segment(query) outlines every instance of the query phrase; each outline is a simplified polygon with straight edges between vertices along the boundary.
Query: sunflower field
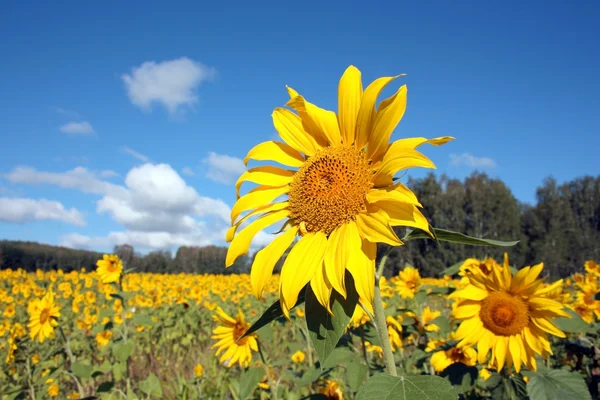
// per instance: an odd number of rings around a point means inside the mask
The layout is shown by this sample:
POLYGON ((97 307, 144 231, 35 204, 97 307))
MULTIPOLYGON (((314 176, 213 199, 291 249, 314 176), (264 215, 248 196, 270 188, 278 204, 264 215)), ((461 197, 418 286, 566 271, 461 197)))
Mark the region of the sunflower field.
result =
POLYGON ((311 292, 286 317, 275 317, 238 341, 269 304, 277 305, 278 275, 267 282, 263 301, 253 296, 249 275, 169 275, 108 272, 102 266, 120 262, 114 257, 94 271, 24 273, 21 269, 1 271, 0 301, 2 308, 0 353, 4 357, 0 376, 2 399, 83 398, 118 399, 176 398, 199 399, 293 399, 458 398, 527 399, 590 399, 598 384, 598 322, 600 315, 600 301, 596 300, 600 278, 600 265, 589 260, 580 274, 553 283, 539 277, 543 270, 542 264, 515 270, 507 261, 469 259, 446 270, 440 278, 422 278, 417 270, 408 266, 396 276, 379 280, 389 341, 402 385, 388 381, 392 376, 381 373, 385 367, 381 342, 369 312, 358 306, 351 310, 344 308, 356 293, 332 302, 331 309, 347 322, 332 328, 339 336, 339 342, 311 339, 320 331, 307 323, 307 314, 319 314, 319 304, 311 292))

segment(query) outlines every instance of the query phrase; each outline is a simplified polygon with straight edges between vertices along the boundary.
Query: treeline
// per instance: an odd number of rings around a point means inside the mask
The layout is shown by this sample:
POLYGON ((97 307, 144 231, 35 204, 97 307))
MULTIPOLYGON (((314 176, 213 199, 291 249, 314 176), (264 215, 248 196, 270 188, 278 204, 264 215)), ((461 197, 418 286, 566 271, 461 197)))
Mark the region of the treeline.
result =
MULTIPOLYGON (((548 177, 537 190, 536 205, 521 204, 501 180, 492 178, 482 173, 474 173, 463 181, 433 174, 421 179, 410 179, 408 185, 415 193, 424 207, 423 212, 433 226, 461 232, 471 236, 502 240, 520 240, 519 244, 512 248, 477 247, 444 243, 438 244, 430 240, 411 241, 391 252, 387 274, 395 274, 407 264, 415 266, 426 276, 436 275, 446 267, 470 257, 483 258, 490 256, 500 261, 505 250, 509 253, 511 264, 517 266, 529 265, 544 261, 546 273, 554 277, 563 277, 582 270, 584 262, 589 259, 600 260, 600 177, 583 177, 558 185, 554 179, 548 177)), ((180 247, 174 255, 169 251, 154 251, 141 256, 132 246, 125 244, 115 247, 114 251, 123 259, 128 268, 135 268, 136 272, 185 273, 221 273, 225 274, 249 272, 252 258, 247 256, 240 257, 232 267, 224 269, 227 248, 218 246, 192 247, 180 247)), ((29 242, 0 241, 0 266, 4 268, 23 268, 30 271, 55 269, 59 268, 68 271, 81 268, 92 269, 102 253, 58 247, 29 242)), ((398 229, 400 238, 405 234, 404 229, 398 229)), ((279 261, 276 270, 283 264, 279 261)))

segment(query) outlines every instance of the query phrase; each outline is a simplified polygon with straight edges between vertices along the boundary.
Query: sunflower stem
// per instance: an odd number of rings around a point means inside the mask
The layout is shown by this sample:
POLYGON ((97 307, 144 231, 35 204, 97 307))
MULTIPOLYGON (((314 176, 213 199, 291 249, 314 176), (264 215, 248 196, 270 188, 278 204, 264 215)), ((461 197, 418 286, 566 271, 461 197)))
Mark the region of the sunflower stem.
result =
POLYGON ((383 255, 378 267, 375 282, 373 307, 374 309, 374 323, 377 330, 383 353, 384 360, 387 372, 393 376, 397 376, 397 372, 393 352, 391 348, 390 338, 387 329, 386 319, 380 287, 380 279, 383 273, 384 267, 391 250, 391 247, 383 255))
POLYGON ((269 381, 269 388, 272 395, 272 399, 277 400, 278 400, 277 395, 277 387, 275 387, 273 380, 271 376, 270 369, 265 359, 260 342, 257 337, 257 339, 256 339, 258 351, 261 358, 262 363, 266 372, 268 383, 269 381))

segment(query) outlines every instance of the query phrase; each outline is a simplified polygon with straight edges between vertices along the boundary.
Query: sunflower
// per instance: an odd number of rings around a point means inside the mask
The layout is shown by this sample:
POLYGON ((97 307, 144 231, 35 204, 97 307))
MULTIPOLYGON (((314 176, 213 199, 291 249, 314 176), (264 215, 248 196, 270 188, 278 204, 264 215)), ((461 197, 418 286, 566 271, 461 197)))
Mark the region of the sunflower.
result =
POLYGON ((233 366, 237 361, 240 367, 247 367, 252 359, 252 355, 251 351, 258 351, 258 343, 254 334, 249 335, 236 342, 249 328, 250 324, 245 322, 243 313, 240 309, 235 320, 228 315, 219 307, 217 307, 217 314, 213 315, 213 319, 222 325, 214 328, 212 339, 218 339, 218 342, 214 344, 211 348, 217 347, 216 355, 218 356, 221 352, 225 351, 220 358, 220 362, 226 361, 228 367, 233 366))
POLYGON ((530 267, 524 267, 514 275, 506 263, 502 268, 494 268, 490 275, 468 272, 467 276, 470 282, 468 286, 451 294, 450 297, 461 299, 452 316, 462 321, 454 336, 459 341, 458 348, 477 345, 478 359, 481 364, 485 362, 488 354, 491 349, 490 365, 496 367, 499 372, 505 365, 509 368, 513 365, 518 373, 522 364, 537 371, 536 354, 545 357, 552 352, 547 333, 562 338, 566 335, 549 320, 553 317, 570 317, 563 309, 562 304, 549 298, 548 293, 562 285, 562 279, 548 286, 543 286, 543 279, 537 279, 543 268, 543 263, 530 267))
POLYGON ((230 267, 240 255, 247 253, 253 238, 262 230, 273 224, 284 221, 281 234, 256 254, 251 270, 251 282, 254 295, 260 298, 277 262, 299 235, 299 241, 291 248, 282 266, 279 291, 282 309, 288 320, 290 309, 296 304, 300 290, 309 283, 319 302, 328 309, 332 289, 346 298, 345 269, 352 275, 361 302, 371 309, 374 290, 376 243, 380 242, 395 246, 403 244, 392 228, 398 226, 414 227, 429 232, 428 222, 419 209, 421 205, 412 191, 394 178, 397 173, 411 167, 436 168, 432 162, 415 148, 423 144, 441 145, 454 138, 444 137, 434 139, 418 138, 403 139, 389 143, 393 131, 402 118, 406 107, 407 89, 404 84, 395 94, 376 105, 380 92, 399 76, 378 78, 363 91, 360 71, 351 65, 340 78, 338 90, 338 114, 321 108, 307 101, 292 88, 287 88, 290 99, 285 105, 292 109, 276 108, 272 114, 274 125, 283 142, 269 141, 259 144, 250 150, 244 160, 270 160, 294 169, 266 165, 252 168, 244 172, 236 183, 237 200, 231 211, 231 226, 225 237, 230 244, 225 265, 230 267), (259 185, 243 196, 239 196, 242 182, 251 182, 259 185), (254 216, 258 218, 237 233, 239 226, 254 216), (287 196, 283 201, 273 202, 281 196, 287 196))
POLYGON ((435 352, 431 357, 430 362, 435 371, 439 373, 443 371, 452 364, 459 362, 468 366, 474 366, 477 362, 477 351, 471 347, 452 347, 452 348, 435 352))
POLYGON ((295 363, 299 364, 304 362, 305 358, 305 353, 300 350, 298 350, 291 356, 291 360, 295 363))
POLYGON ((421 285, 421 277, 419 272, 415 267, 407 266, 400 272, 396 281, 395 280, 396 289, 399 295, 403 298, 413 298, 416 293, 421 285))
POLYGON ((30 330, 30 336, 33 341, 37 337, 40 343, 43 343, 46 338, 54 337, 54 327, 58 326, 57 318, 60 317, 60 311, 59 307, 54 300, 54 295, 52 291, 48 291, 43 297, 42 299, 35 299, 28 305, 29 321, 28 327, 30 330))
POLYGON ((121 261, 117 255, 109 255, 105 254, 102 260, 97 260, 97 269, 96 271, 102 283, 107 283, 118 282, 123 269, 123 266, 121 261))

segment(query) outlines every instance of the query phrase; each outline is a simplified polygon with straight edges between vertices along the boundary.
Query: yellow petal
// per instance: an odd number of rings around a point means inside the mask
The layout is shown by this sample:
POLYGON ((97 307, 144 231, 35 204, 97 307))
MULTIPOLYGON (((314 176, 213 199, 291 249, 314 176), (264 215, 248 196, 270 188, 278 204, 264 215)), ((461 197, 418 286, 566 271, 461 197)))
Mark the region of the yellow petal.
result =
POLYGON ((381 201, 396 201, 421 206, 415 194, 410 189, 400 182, 397 182, 396 184, 382 188, 374 188, 369 191, 366 196, 367 201, 372 204, 381 201))
POLYGON ((509 337, 508 342, 509 340, 509 350, 516 372, 519 373, 521 369, 521 355, 520 348, 517 337, 513 335, 509 337))
POLYGON ((346 70, 340 80, 338 88, 338 108, 339 124, 343 143, 347 145, 352 145, 355 139, 356 133, 356 126, 358 114, 360 109, 363 90, 361 78, 361 73, 355 66, 349 66, 346 70))
POLYGON ((391 136, 394 130, 400 121, 404 114, 406 109, 407 89, 406 85, 402 85, 395 94, 381 103, 377 112, 374 124, 369 139, 367 155, 371 160, 378 160, 388 147, 391 136))
POLYGON ((433 236, 429 229, 429 223, 428 221, 418 208, 413 205, 408 204, 395 201, 382 201, 377 203, 377 206, 381 208, 386 213, 389 218, 389 222, 390 226, 404 226, 417 228, 424 231, 433 237, 433 236))
POLYGON ((243 182, 251 182, 263 185, 274 187, 282 186, 291 183, 293 176, 297 172, 271 166, 262 166, 258 167, 252 168, 243 173, 237 181, 235 185, 236 187, 236 194, 239 199, 240 188, 243 182))
POLYGON ((231 227, 227 230, 226 235, 226 240, 228 243, 232 241, 236 232, 240 225, 250 218, 259 214, 264 213, 269 213, 269 212, 282 210, 287 208, 289 203, 285 200, 284 202, 272 203, 259 207, 247 214, 238 221, 231 227))
POLYGON ((448 296, 449 299, 464 299, 476 301, 481 301, 488 296, 488 291, 484 290, 469 284, 466 288, 455 291, 448 296))
POLYGON ((258 207, 264 206, 283 194, 289 193, 289 184, 281 187, 267 188, 258 191, 254 191, 247 194, 238 199, 234 205, 231 212, 231 223, 234 224, 236 220, 242 212, 258 207))
POLYGON ((508 338, 504 336, 499 336, 497 340, 495 347, 495 354, 497 363, 498 371, 502 369, 505 363, 507 350, 508 350, 508 338))
POLYGON ((283 108, 276 108, 272 115, 274 126, 283 140, 296 150, 309 156, 312 156, 320 147, 312 136, 304 130, 300 116, 299 116, 288 110, 283 108))
POLYGON ((310 285, 312 290, 320 304, 332 315, 334 315, 330 308, 330 299, 332 291, 332 286, 330 282, 327 277, 324 264, 322 264, 316 271, 310 281, 310 285))
POLYGON ((327 245, 327 240, 326 235, 322 232, 317 232, 304 235, 292 248, 283 265, 280 277, 280 301, 282 310, 285 316, 289 319, 289 310, 294 307, 297 301, 299 292, 310 280, 321 265, 327 245))
MULTIPOLYGON (((319 127, 310 117, 307 112, 305 106, 303 102, 295 102, 288 105, 292 108, 297 111, 301 119, 304 130, 310 134, 315 140, 319 146, 324 147, 329 145, 327 138, 319 127)), ((296 98, 300 95, 295 90, 288 86, 286 86, 289 95, 291 100, 296 98)))
POLYGON ((435 146, 439 146, 444 144, 454 139, 454 137, 447 136, 441 137, 431 139, 423 138, 425 137, 409 138, 400 139, 390 144, 399 147, 414 149, 418 147, 423 144, 430 144, 435 146))
POLYGON ((347 268, 353 278, 355 287, 361 301, 371 310, 374 296, 375 274, 375 265, 377 245, 361 238, 356 223, 349 223, 347 230, 347 242, 346 246, 350 253, 347 268))
POLYGON ((294 226, 287 230, 282 234, 278 236, 268 245, 256 253, 251 269, 251 282, 253 293, 258 299, 262 298, 263 291, 271 276, 274 268, 276 264, 287 249, 292 243, 298 231, 298 227, 294 226))
POLYGON ((402 170, 407 168, 420 167, 436 169, 436 168, 432 161, 418 151, 413 149, 398 147, 392 144, 384 155, 381 163, 373 179, 375 186, 380 187, 392 185, 394 183, 393 178, 395 174, 402 170))
POLYGON ((298 167, 302 166, 305 160, 303 156, 297 151, 287 144, 274 141, 268 141, 259 144, 250 150, 244 159, 244 163, 246 166, 250 159, 262 161, 267 160, 271 160, 287 166, 298 167))
MULTIPOLYGON (((347 245, 347 228, 349 224, 343 224, 330 233, 328 240, 328 244, 324 259, 325 269, 325 273, 331 286, 346 299, 345 274, 345 270, 347 266, 349 258, 349 253, 347 245)), ((360 245, 360 238, 357 234, 356 238, 360 245)))
POLYGON ((231 266, 240 255, 247 253, 252 240, 257 233, 268 226, 289 216, 289 210, 280 210, 265 215, 254 221, 243 229, 234 237, 229 246, 226 258, 226 267, 231 266))
POLYGON ((327 140, 328 144, 336 146, 341 144, 341 137, 337 117, 335 113, 331 111, 323 109, 305 100, 302 96, 298 95, 290 100, 290 101, 285 105, 297 110, 304 110, 305 113, 298 112, 304 124, 306 117, 310 120, 309 126, 316 126, 318 129, 327 140))
POLYGON ((488 331, 484 331, 484 333, 481 337, 477 344, 478 360, 480 364, 484 364, 487 358, 487 356, 491 347, 491 336, 488 331))
POLYGON ((565 338, 566 336, 564 332, 563 332, 559 329, 551 322, 544 318, 541 318, 531 317, 531 320, 534 324, 536 326, 540 329, 553 335, 561 338, 565 338))
POLYGON ((481 308, 481 302, 463 301, 460 306, 459 306, 452 312, 452 316, 457 319, 465 319, 470 318, 476 315, 480 312, 481 308))
POLYGON ((374 208, 366 213, 359 213, 356 217, 356 222, 361 236, 374 243, 380 242, 389 244, 393 246, 400 246, 402 243, 392 228, 389 223, 389 218, 383 210, 374 208))
POLYGON ((393 77, 382 77, 377 79, 367 86, 363 94, 357 120, 355 146, 360 149, 367 145, 373 128, 377 112, 375 106, 380 92, 391 82, 402 75, 398 75, 393 77))

